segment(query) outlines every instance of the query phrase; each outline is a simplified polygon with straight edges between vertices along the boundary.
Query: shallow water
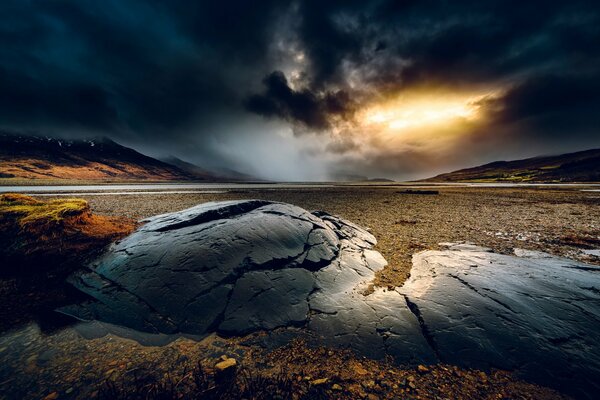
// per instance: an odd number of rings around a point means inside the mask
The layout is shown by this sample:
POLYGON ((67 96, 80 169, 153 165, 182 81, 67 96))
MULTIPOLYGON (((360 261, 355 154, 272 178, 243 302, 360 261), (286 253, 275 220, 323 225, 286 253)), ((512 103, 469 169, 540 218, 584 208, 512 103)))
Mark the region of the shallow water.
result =
POLYGON ((137 337, 134 331, 129 333, 116 327, 115 331, 123 332, 124 338, 109 332, 102 323, 80 323, 51 332, 44 332, 37 323, 32 322, 24 326, 4 333, 0 337, 0 399, 32 399, 41 398, 56 391, 62 398, 79 398, 86 399, 95 397, 99 384, 115 375, 134 373, 141 370, 155 372, 166 372, 189 360, 203 359, 209 357, 216 358, 227 352, 224 348, 215 347, 214 343, 220 340, 214 336, 209 337, 200 342, 187 338, 173 336, 162 342, 161 346, 140 344, 137 340, 143 340, 143 336, 137 337), (136 340, 127 339, 132 335, 136 340))
POLYGON ((193 183, 183 183, 181 184, 118 184, 96 185, 56 185, 38 186, 34 185, 30 186, 0 186, 0 192, 32 193, 55 192, 62 192, 67 191, 75 193, 80 192, 84 193, 93 192, 116 191, 133 191, 137 190, 148 191, 179 190, 224 190, 247 189, 284 189, 324 187, 333 186, 328 184, 291 184, 287 183, 283 184, 275 183, 246 184, 230 183, 205 183, 199 184, 193 183))
MULTIPOLYGON (((303 183, 296 183, 182 183, 172 184, 168 183, 148 184, 110 184, 88 185, 50 185, 0 186, 0 193, 12 192, 16 193, 57 195, 64 191, 69 195, 86 194, 90 195, 105 194, 127 194, 134 190, 138 194, 148 194, 159 192, 171 194, 186 193, 213 193, 217 191, 259 189, 287 189, 320 188, 342 186, 364 185, 419 188, 428 188, 435 186, 497 188, 529 188, 536 187, 559 188, 591 188, 600 187, 600 184, 592 183, 587 184, 569 183, 420 183, 402 182, 386 183, 303 183)), ((600 189, 581 189, 587 191, 600 191, 600 189)))

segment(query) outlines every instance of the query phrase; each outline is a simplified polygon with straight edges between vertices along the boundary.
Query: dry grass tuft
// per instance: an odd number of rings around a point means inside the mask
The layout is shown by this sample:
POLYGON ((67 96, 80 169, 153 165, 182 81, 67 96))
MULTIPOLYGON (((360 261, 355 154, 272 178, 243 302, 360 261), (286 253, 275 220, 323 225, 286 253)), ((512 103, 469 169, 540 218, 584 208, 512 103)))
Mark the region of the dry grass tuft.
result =
POLYGON ((98 252, 107 244, 130 233, 135 227, 135 223, 129 219, 95 215, 92 212, 87 200, 72 198, 41 201, 29 196, 18 194, 0 194, 0 240, 4 245, 0 252, 0 259, 5 264, 40 264, 44 265, 52 263, 64 264, 75 263, 98 252))
POLYGON ((20 227, 23 228, 33 224, 40 224, 57 225, 63 223, 65 219, 91 213, 88 203, 82 199, 69 199, 51 200, 47 202, 40 201, 28 196, 17 194, 5 194, 0 196, 0 218, 15 218, 20 227))

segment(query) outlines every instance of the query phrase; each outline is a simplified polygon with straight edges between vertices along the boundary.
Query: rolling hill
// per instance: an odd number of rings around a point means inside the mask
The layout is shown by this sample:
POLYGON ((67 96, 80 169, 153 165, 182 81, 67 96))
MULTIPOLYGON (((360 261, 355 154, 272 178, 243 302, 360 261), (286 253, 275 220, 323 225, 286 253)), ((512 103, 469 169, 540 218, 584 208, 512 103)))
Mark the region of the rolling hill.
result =
POLYGON ((543 156, 511 161, 498 161, 475 167, 442 174, 422 180, 432 182, 514 182, 518 183, 533 182, 600 182, 600 149, 582 151, 553 156, 543 156))
POLYGON ((142 154, 130 148, 125 147, 107 138, 88 140, 67 140, 38 136, 26 136, 0 133, 0 178, 13 178, 42 180, 47 179, 58 180, 63 179, 76 180, 121 181, 191 181, 217 181, 220 177, 207 171, 203 173, 196 173, 142 154))

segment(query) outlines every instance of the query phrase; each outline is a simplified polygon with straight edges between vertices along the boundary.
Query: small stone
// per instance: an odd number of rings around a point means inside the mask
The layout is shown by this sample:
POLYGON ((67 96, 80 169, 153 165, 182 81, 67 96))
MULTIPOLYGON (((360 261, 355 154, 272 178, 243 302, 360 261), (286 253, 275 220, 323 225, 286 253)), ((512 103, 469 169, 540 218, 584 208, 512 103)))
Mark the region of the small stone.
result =
POLYGON ((215 365, 215 369, 220 372, 222 372, 229 369, 237 367, 237 363, 236 359, 232 358, 226 358, 226 359, 220 362, 215 365))
POLYGON ((353 368, 354 372, 359 375, 367 375, 368 373, 368 371, 367 370, 363 368, 361 364, 357 364, 353 366, 353 368))
POLYGON ((418 365, 417 369, 419 373, 424 374, 429 372, 430 370, 426 366, 422 365, 418 365))
POLYGON ((369 393, 367 397, 368 400, 379 400, 379 397, 377 395, 370 393, 369 393))
POLYGON ((327 378, 319 378, 321 379, 317 379, 310 382, 312 384, 310 385, 315 385, 315 386, 324 384, 328 382, 330 380, 327 378))
POLYGON ((44 397, 43 400, 54 400, 59 398, 59 395, 57 391, 53 392, 44 397))
POLYGON ((339 391, 343 390, 342 389, 342 387, 338 384, 333 384, 332 386, 332 390, 339 391))
POLYGON ((65 392, 66 394, 70 394, 74 391, 73 387, 69 387, 65 392))

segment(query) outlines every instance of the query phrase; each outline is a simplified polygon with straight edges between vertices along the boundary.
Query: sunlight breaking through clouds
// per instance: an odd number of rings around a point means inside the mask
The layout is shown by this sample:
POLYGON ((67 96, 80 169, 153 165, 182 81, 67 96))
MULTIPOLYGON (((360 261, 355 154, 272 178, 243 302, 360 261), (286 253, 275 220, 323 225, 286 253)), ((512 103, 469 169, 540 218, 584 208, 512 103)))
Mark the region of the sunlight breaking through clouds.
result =
POLYGON ((419 94, 415 95, 404 95, 390 101, 367 108, 359 118, 362 126, 375 126, 383 130, 398 131, 409 128, 419 128, 428 129, 440 124, 450 124, 476 120, 482 117, 480 110, 480 101, 489 94, 472 96, 451 95, 447 96, 419 94))

